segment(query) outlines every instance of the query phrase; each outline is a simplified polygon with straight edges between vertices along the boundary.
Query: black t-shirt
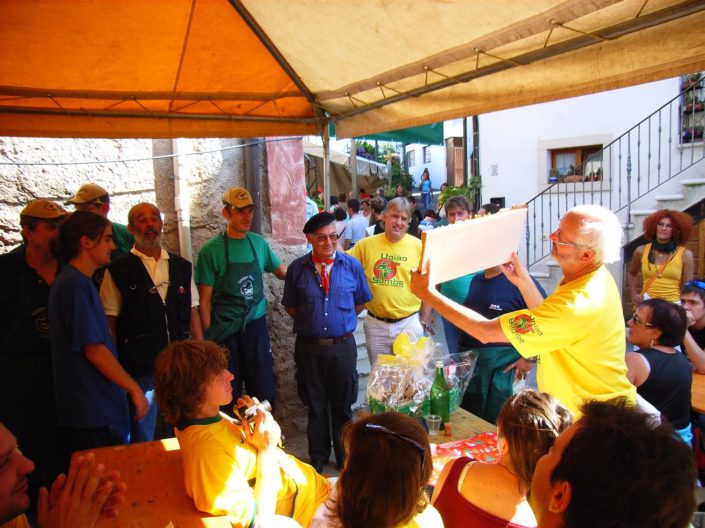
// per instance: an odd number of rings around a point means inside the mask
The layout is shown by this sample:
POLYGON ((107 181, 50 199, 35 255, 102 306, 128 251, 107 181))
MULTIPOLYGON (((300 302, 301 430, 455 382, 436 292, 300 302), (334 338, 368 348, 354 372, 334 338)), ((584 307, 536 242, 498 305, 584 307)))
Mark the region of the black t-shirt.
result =
POLYGON ((692 336, 696 342, 701 348, 705 349, 705 328, 698 330, 691 327, 688 329, 692 336))

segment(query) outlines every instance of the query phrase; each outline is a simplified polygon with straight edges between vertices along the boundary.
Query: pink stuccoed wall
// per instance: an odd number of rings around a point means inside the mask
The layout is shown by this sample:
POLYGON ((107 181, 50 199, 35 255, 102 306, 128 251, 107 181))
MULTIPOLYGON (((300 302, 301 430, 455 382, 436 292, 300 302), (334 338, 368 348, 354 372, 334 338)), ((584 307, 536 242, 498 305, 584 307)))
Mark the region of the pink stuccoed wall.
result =
POLYGON ((300 138, 290 140, 270 142, 266 143, 267 161, 267 170, 269 182, 269 194, 272 236, 279 243, 290 245, 305 244, 306 240, 302 232, 306 219, 305 194, 306 193, 304 167, 303 146, 300 138))

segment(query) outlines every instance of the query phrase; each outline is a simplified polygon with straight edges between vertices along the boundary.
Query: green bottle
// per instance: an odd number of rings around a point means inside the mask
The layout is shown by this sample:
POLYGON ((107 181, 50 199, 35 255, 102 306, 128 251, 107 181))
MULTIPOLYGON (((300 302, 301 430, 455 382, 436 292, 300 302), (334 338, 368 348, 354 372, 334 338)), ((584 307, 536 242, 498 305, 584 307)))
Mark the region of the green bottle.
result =
POLYGON ((437 361, 435 365, 435 375, 430 392, 430 400, 431 414, 440 416, 442 424, 448 423, 450 415, 450 399, 448 386, 444 374, 443 361, 437 361))

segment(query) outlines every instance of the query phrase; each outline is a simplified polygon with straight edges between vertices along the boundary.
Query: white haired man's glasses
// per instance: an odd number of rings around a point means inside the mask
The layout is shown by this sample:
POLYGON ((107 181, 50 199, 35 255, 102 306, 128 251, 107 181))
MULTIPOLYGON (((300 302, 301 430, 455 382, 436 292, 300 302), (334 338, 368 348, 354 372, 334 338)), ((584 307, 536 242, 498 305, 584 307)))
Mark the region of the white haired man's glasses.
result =
POLYGON ((586 247, 584 245, 572 242, 566 242, 559 240, 560 234, 560 228, 551 234, 549 238, 554 244, 563 246, 574 247, 578 248, 579 247, 586 247))

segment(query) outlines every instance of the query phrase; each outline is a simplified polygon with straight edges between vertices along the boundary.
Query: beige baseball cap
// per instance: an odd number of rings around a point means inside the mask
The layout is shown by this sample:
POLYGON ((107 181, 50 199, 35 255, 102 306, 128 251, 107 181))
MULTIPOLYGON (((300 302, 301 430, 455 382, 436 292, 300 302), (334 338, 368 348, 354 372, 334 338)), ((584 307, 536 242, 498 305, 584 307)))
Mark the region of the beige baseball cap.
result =
POLYGON ((251 195, 245 188, 239 187, 235 187, 226 191, 223 196, 223 203, 237 208, 243 208, 254 204, 251 195))
POLYGON ((108 200, 102 200, 102 198, 108 195, 108 192, 100 186, 96 184, 89 183, 81 186, 75 194, 64 203, 69 204, 84 204, 93 202, 100 203, 108 203, 108 200))
POLYGON ((68 215, 69 213, 65 209, 55 202, 45 199, 37 199, 29 202, 23 209, 20 214, 20 217, 30 217, 47 220, 60 218, 68 215))

